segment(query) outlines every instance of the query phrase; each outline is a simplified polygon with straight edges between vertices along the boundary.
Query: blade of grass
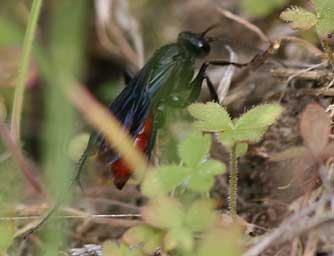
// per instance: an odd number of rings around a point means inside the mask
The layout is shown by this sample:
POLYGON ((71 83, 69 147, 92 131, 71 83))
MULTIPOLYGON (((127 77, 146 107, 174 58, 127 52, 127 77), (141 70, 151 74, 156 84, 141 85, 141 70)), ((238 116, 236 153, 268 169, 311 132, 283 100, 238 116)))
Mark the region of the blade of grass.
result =
POLYGON ((143 177, 148 165, 143 154, 133 147, 133 143, 131 138, 125 131, 116 118, 108 110, 100 104, 84 89, 78 85, 74 85, 65 92, 72 103, 84 116, 93 126, 104 134, 108 140, 122 156, 131 169, 135 170, 135 175, 139 180, 143 177))
POLYGON ((14 140, 18 142, 20 141, 20 127, 24 96, 25 82, 26 82, 28 69, 34 36, 37 28, 37 23, 39 16, 42 4, 42 0, 33 0, 31 11, 28 24, 23 43, 20 64, 16 86, 13 105, 13 109, 11 123, 11 134, 14 140))

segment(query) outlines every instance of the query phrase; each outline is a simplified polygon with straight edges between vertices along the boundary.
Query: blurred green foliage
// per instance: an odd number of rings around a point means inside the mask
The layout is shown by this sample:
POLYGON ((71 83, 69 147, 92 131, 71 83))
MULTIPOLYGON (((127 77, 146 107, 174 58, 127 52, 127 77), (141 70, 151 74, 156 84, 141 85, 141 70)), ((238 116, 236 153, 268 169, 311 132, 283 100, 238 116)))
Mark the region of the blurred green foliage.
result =
POLYGON ((269 15, 275 11, 280 9, 284 7, 289 1, 290 0, 242 0, 241 4, 241 8, 247 13, 253 16, 261 18, 269 15))
POLYGON ((188 135, 187 138, 180 143, 178 153, 181 160, 181 165, 163 165, 158 167, 154 170, 149 172, 142 185, 142 192, 149 197, 154 197, 158 195, 163 195, 171 191, 181 185, 183 190, 185 188, 195 192, 208 192, 214 184, 214 176, 224 173, 225 169, 224 164, 216 160, 208 159, 209 153, 211 146, 211 135, 203 135, 198 132, 193 132, 188 135))

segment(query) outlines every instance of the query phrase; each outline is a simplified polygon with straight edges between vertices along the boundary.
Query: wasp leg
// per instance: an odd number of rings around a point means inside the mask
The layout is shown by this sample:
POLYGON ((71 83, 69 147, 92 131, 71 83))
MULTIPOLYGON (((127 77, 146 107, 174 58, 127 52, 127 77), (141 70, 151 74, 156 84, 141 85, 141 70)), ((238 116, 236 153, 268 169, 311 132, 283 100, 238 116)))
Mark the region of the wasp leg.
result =
POLYGON ((238 63, 221 60, 212 60, 214 61, 210 61, 203 63, 197 75, 190 84, 190 86, 192 90, 189 97, 189 103, 193 102, 197 100, 200 94, 201 87, 204 79, 205 80, 206 80, 211 96, 214 100, 214 101, 219 102, 218 96, 216 92, 212 83, 206 73, 207 69, 210 65, 221 66, 225 66, 232 65, 237 67, 240 68, 248 66, 251 62, 247 63, 238 63))
POLYGON ((214 87, 211 81, 208 76, 207 77, 206 71, 209 65, 209 63, 205 62, 207 63, 203 63, 198 73, 191 83, 190 84, 191 91, 188 100, 188 102, 191 103, 197 100, 200 94, 201 88, 202 85, 204 80, 206 80, 211 96, 214 100, 218 102, 218 97, 214 87))
POLYGON ((213 85, 213 84, 210 79, 206 74, 205 77, 204 77, 207 83, 207 84, 211 97, 214 101, 215 102, 219 103, 217 102, 219 102, 219 98, 215 88, 213 85))
POLYGON ((123 74, 124 80, 126 85, 130 85, 129 84, 134 77, 134 75, 129 69, 125 69, 123 72, 123 74))
POLYGON ((153 112, 152 123, 152 129, 148 144, 148 145, 145 152, 149 160, 151 157, 151 153, 155 144, 157 136, 158 130, 164 125, 166 116, 163 107, 159 108, 158 108, 154 114, 153 112))

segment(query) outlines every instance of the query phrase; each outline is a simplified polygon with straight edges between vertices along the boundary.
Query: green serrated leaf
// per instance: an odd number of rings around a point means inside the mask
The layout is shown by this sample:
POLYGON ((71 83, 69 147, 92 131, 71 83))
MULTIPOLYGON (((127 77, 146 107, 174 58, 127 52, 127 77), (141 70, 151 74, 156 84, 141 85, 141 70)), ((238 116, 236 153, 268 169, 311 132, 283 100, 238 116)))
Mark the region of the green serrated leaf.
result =
POLYGON ((317 22, 317 16, 313 13, 306 10, 300 7, 292 7, 287 9, 281 13, 280 18, 287 22, 290 22, 291 27, 294 29, 302 30, 306 30, 312 28, 317 22))
POLYGON ((205 230, 214 223, 217 219, 217 215, 214 210, 213 207, 213 201, 209 200, 205 200, 201 199, 203 200, 198 200, 193 203, 187 211, 186 217, 185 221, 188 228, 193 232, 202 232, 205 230))
POLYGON ((210 175, 208 175, 199 171, 197 171, 190 176, 188 182, 188 188, 196 192, 205 193, 205 192, 209 192, 212 187, 214 184, 214 177, 210 175))
POLYGON ((318 19, 318 22, 316 26, 317 31, 319 35, 324 37, 325 36, 334 32, 334 1, 330 0, 312 0, 313 3, 315 7, 318 19))
POLYGON ((183 183, 185 179, 190 173, 191 169, 185 167, 172 165, 166 166, 160 166, 156 168, 152 171, 148 172, 141 186, 142 193, 146 196, 151 198, 159 196, 164 195, 183 183))
POLYGON ((12 221, 0 221, 0 254, 4 253, 10 246, 13 242, 14 235, 15 229, 15 223, 12 221))
POLYGON ((205 131, 209 131, 213 132, 217 131, 230 130, 233 126, 232 121, 227 111, 221 106, 217 103, 209 102, 205 104, 201 103, 196 103, 189 106, 188 110, 192 116, 199 120, 194 122, 194 126, 198 129, 205 131))
POLYGON ((191 167, 195 167, 203 161, 208 155, 210 150, 211 144, 211 136, 208 134, 202 135, 202 133, 198 131, 196 131, 191 133, 179 144, 178 151, 179 155, 181 159, 187 166, 191 167))
POLYGON ((201 170, 199 171, 205 173, 209 175, 213 175, 213 176, 225 173, 226 169, 225 164, 221 162, 216 160, 211 160, 211 159, 207 161, 200 165, 199 169, 201 170))
POLYGON ((235 121, 235 128, 233 136, 238 141, 245 141, 254 142, 258 141, 270 125, 274 123, 277 118, 279 117, 283 110, 281 106, 277 104, 266 104, 255 107, 244 114, 241 117, 235 121))
POLYGON ((183 207, 175 198, 165 197, 161 197, 150 200, 148 204, 141 209, 142 217, 145 222, 151 226, 163 229, 167 229, 172 228, 181 227, 184 220, 185 214, 183 207))
POLYGON ((178 227, 180 228, 176 228, 169 230, 169 231, 166 235, 164 241, 164 248, 168 251, 174 250, 176 248, 180 248, 181 250, 188 251, 192 250, 193 246, 194 243, 192 234, 190 230, 184 228, 178 227))
POLYGON ((231 131, 223 132, 219 134, 220 141, 226 148, 230 149, 237 141, 235 140, 236 134, 235 136, 235 131, 233 130, 231 131))

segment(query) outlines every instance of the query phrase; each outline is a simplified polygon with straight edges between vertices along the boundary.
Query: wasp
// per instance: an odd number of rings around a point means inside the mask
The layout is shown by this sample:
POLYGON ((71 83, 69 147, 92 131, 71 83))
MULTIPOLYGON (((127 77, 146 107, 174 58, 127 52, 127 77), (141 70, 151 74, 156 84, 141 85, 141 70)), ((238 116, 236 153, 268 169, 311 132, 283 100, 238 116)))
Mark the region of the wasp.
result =
MULTIPOLYGON (((255 62, 259 65, 264 61, 263 56, 267 56, 271 49, 267 50, 265 55, 255 56, 250 62, 243 64, 220 60, 214 60, 203 62, 195 76, 195 60, 203 59, 209 55, 211 48, 210 44, 217 39, 207 36, 208 32, 217 27, 217 23, 200 33, 188 32, 183 32, 179 33, 176 42, 163 46, 154 52, 153 56, 149 58, 146 64, 132 77, 126 78, 126 86, 109 106, 109 110, 118 120, 133 139, 135 146, 140 150, 149 158, 151 154, 156 138, 158 129, 162 126, 168 109, 181 109, 192 103, 198 99, 204 81, 206 81, 209 91, 213 100, 218 102, 218 96, 212 83, 207 74, 208 67, 212 65, 219 66, 233 65, 240 68, 255 62)), ((81 170, 88 156, 96 154, 99 162, 106 166, 115 185, 118 189, 122 189, 131 176, 133 171, 126 164, 118 153, 113 150, 101 133, 93 132, 89 140, 87 147, 82 156, 79 162, 79 171, 77 177, 80 177, 81 170)))

